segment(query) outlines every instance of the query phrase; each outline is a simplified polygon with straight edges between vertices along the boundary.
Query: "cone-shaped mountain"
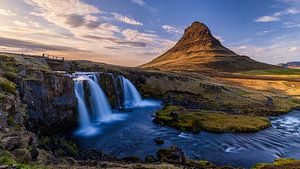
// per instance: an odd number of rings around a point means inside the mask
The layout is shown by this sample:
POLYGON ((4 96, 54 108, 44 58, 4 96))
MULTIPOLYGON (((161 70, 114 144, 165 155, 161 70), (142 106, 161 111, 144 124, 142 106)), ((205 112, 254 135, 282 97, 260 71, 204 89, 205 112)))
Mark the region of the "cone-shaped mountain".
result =
POLYGON ((141 65, 141 67, 153 69, 157 69, 169 71, 217 71, 234 72, 251 70, 260 69, 268 69, 275 68, 275 66, 263 63, 253 60, 246 56, 241 56, 230 50, 222 45, 220 41, 213 36, 208 27, 204 24, 200 22, 194 22, 192 25, 185 29, 184 33, 180 40, 176 44, 175 46, 170 49, 165 53, 158 57, 148 63, 141 65))

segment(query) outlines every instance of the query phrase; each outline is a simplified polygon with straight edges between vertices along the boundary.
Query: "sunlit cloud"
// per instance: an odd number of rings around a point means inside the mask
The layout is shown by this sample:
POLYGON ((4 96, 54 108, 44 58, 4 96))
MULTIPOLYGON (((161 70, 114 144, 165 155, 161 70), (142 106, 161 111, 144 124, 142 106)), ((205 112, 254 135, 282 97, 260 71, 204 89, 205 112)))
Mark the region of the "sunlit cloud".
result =
POLYGON ((254 21, 257 22, 270 22, 279 21, 280 19, 278 17, 274 16, 263 16, 258 18, 254 21))
POLYGON ((126 16, 124 16, 120 14, 114 12, 114 13, 111 14, 115 17, 115 19, 119 21, 127 24, 139 26, 143 26, 143 23, 140 22, 126 16))
POLYGON ((16 14, 11 11, 7 9, 0 9, 0 15, 7 16, 16 16, 16 14))

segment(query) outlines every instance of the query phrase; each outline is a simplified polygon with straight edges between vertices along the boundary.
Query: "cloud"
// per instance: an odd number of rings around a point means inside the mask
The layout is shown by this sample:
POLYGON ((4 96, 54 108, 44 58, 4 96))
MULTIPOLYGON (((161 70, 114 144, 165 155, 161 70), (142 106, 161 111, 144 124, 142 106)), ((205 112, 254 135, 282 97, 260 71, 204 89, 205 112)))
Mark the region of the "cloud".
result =
POLYGON ((23 48, 28 50, 29 49, 33 51, 64 51, 62 52, 69 51, 73 52, 78 51, 84 51, 82 50, 70 47, 53 45, 42 44, 38 42, 34 42, 22 40, 9 38, 4 37, 0 37, 0 46, 3 46, 13 48, 23 48))
POLYGON ((212 35, 221 42, 224 42, 225 41, 223 37, 219 35, 212 35))
POLYGON ((287 62, 289 61, 298 60, 299 56, 299 52, 300 40, 296 39, 295 40, 293 36, 279 36, 281 37, 276 37, 270 40, 265 41, 261 44, 250 44, 240 43, 240 45, 230 46, 228 47, 233 50, 237 53, 248 56, 256 60, 260 61, 274 64, 287 62))
POLYGON ((253 21, 257 22, 271 22, 278 21, 281 19, 279 18, 285 15, 294 15, 300 13, 300 10, 292 8, 291 8, 278 12, 276 12, 269 16, 263 16, 259 17, 253 21))
POLYGON ((11 11, 7 9, 0 9, 0 15, 7 16, 16 16, 16 14, 11 11))
POLYGON ((290 52, 294 52, 298 50, 298 48, 296 47, 290 47, 288 51, 290 52))
POLYGON ((30 14, 44 18, 48 22, 72 32, 73 34, 77 34, 79 32, 84 30, 73 29, 78 28, 84 25, 88 28, 92 27, 90 22, 96 22, 98 18, 93 15, 98 14, 102 12, 96 7, 79 0, 68 0, 64 1, 58 0, 50 0, 52 1, 44 0, 24 0, 27 4, 31 5, 34 9, 30 14))
POLYGON ((281 20, 277 17, 273 16, 263 16, 258 18, 254 21, 257 22, 271 22, 277 21, 281 20))
POLYGON ((136 47, 146 47, 146 43, 142 42, 132 41, 126 41, 114 38, 107 37, 103 37, 91 35, 85 35, 84 38, 96 40, 103 40, 111 42, 115 44, 124 45, 126 45, 136 47))
POLYGON ((146 4, 144 0, 131 0, 131 2, 135 3, 141 6, 147 5, 146 4))
POLYGON ((120 14, 113 12, 114 13, 110 13, 113 15, 115 19, 119 21, 127 24, 139 26, 143 26, 143 23, 140 22, 126 16, 124 16, 120 14))
POLYGON ((13 21, 14 24, 18 26, 24 27, 28 26, 28 24, 18 20, 13 21))
POLYGON ((273 29, 269 30, 266 30, 257 32, 257 35, 263 35, 276 31, 273 29))
POLYGON ((286 22, 284 22, 282 26, 282 28, 296 28, 300 27, 300 23, 286 22))
POLYGON ((83 26, 81 25, 85 24, 85 18, 84 20, 83 16, 76 14, 69 14, 71 15, 66 15, 65 23, 71 26, 72 27, 76 27, 74 28, 78 27, 83 26))
POLYGON ((163 25, 162 27, 165 31, 169 33, 182 34, 183 33, 183 29, 180 27, 169 25, 163 25))

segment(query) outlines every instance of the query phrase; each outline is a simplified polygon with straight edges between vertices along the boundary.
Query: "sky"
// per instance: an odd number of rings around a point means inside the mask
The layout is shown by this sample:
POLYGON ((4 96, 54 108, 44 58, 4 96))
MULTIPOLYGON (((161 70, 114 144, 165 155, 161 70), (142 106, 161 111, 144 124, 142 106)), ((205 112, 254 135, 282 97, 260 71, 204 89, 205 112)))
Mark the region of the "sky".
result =
POLYGON ((210 29, 213 35, 225 46, 239 54, 248 56, 256 60, 272 64, 276 64, 291 61, 300 61, 300 0, 0 0, 0 51, 34 54, 49 54, 63 56, 67 59, 82 59, 127 66, 137 66, 149 61, 163 53, 173 46, 181 37, 186 27, 197 21, 205 23, 210 29))

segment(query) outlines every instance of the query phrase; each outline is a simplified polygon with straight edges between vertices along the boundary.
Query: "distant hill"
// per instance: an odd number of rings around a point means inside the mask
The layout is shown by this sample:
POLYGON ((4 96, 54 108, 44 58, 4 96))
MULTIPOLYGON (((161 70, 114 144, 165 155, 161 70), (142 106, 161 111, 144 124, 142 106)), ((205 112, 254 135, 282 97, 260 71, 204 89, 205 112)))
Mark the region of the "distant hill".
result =
POLYGON ((292 62, 282 63, 278 64, 278 65, 285 68, 289 68, 300 69, 300 61, 296 61, 292 62))
POLYGON ((246 56, 239 55, 227 48, 222 45, 219 40, 214 37, 211 33, 209 29, 205 24, 199 22, 195 22, 186 29, 181 39, 177 43, 177 44, 165 53, 146 64, 139 66, 144 68, 155 69, 170 71, 211 71, 234 72, 245 71, 261 69, 270 69, 277 68, 279 67, 263 63, 253 60, 246 56))

